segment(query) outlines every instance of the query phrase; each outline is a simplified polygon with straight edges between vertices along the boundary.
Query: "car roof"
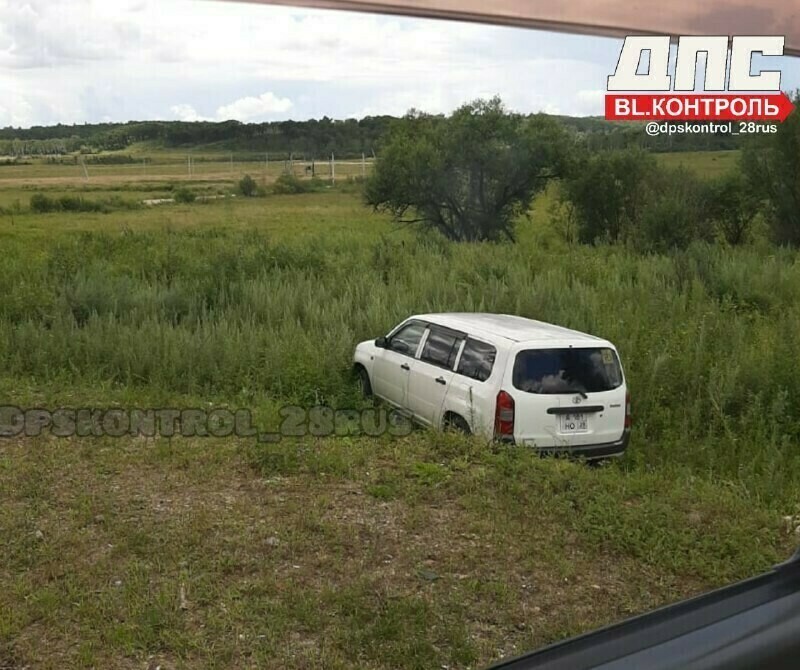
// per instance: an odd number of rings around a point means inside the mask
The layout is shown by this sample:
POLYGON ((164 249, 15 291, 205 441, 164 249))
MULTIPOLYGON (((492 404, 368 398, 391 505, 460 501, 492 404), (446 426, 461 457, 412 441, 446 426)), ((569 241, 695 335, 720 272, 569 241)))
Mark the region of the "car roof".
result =
POLYGON ((415 316, 411 318, 431 323, 488 339, 499 337, 514 342, 528 342, 551 343, 555 341, 578 344, 604 344, 613 347, 610 342, 592 335, 560 326, 515 315, 483 313, 429 313, 415 316))

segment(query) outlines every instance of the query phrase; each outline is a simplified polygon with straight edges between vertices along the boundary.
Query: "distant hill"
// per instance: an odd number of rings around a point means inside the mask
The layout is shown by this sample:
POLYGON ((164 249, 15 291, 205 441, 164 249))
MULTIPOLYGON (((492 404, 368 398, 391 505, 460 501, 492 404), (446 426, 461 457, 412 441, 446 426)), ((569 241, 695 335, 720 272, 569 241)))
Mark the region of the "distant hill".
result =
MULTIPOLYGON (((342 158, 370 155, 379 150, 381 139, 391 124, 403 120, 392 116, 374 116, 361 119, 334 120, 327 117, 318 120, 247 123, 236 121, 214 122, 153 121, 72 125, 36 126, 26 129, 0 128, 0 155, 50 155, 79 152, 92 153, 121 151, 145 142, 150 148, 189 148, 227 151, 269 153, 277 159, 286 158, 290 155, 312 157, 326 157, 333 153, 342 158)), ((562 123, 584 138, 591 148, 604 149, 638 146, 656 151, 693 151, 739 149, 738 138, 727 135, 702 134, 647 137, 642 124, 610 122, 600 117, 579 117, 557 116, 562 123)))

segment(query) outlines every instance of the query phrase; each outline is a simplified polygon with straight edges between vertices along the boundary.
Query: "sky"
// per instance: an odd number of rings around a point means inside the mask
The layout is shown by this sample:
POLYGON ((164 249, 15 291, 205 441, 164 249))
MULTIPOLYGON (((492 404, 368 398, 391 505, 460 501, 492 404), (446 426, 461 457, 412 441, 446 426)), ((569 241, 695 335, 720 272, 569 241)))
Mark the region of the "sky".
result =
MULTIPOLYGON (((543 112, 581 116, 602 114, 606 79, 616 66, 622 40, 445 21, 203 0, 0 0, 0 127, 133 120, 238 120, 246 122, 318 118, 357 118, 380 114, 402 115, 411 108, 443 114, 474 98, 499 95, 511 109, 521 112, 543 112)), ((785 90, 800 86, 800 58, 778 59, 785 90)))

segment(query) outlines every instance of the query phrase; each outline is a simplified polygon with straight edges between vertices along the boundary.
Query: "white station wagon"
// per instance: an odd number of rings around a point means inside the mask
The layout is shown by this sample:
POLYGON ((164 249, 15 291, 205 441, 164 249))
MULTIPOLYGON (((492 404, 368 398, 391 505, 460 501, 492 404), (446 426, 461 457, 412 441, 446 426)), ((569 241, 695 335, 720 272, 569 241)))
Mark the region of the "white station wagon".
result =
POLYGON ((630 401, 616 347, 606 340, 574 330, 516 316, 475 313, 445 313, 412 316, 386 335, 357 345, 353 364, 365 396, 374 395, 407 414, 419 424, 445 429, 449 428, 543 450, 595 459, 621 455, 627 447, 631 426, 630 401))

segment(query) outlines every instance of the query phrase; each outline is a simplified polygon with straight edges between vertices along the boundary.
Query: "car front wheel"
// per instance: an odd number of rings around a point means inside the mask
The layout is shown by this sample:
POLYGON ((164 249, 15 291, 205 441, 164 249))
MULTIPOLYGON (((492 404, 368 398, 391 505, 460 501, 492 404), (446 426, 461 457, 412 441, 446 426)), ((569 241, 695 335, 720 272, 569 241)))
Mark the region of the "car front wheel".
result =
POLYGON ((369 376, 365 368, 359 365, 356 372, 359 385, 362 395, 366 398, 371 398, 373 394, 370 381, 369 376))

